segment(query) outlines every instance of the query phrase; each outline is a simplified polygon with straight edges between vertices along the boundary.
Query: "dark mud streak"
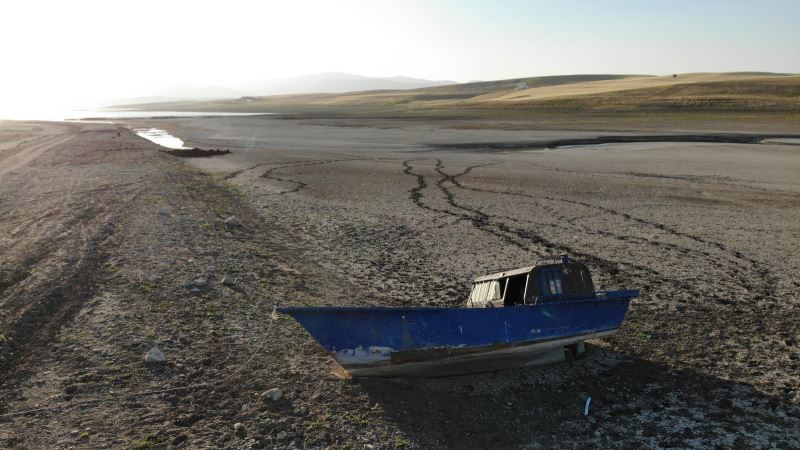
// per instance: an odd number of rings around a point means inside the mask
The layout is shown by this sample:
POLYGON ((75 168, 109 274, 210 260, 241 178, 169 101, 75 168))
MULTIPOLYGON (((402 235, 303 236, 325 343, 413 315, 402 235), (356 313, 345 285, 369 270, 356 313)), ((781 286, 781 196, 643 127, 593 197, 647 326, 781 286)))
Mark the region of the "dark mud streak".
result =
MULTIPOLYGON (((416 177, 418 185, 410 190, 409 198, 416 206, 426 210, 457 218, 457 219, 469 222, 476 228, 493 235, 515 246, 522 248, 523 250, 530 251, 530 249, 520 242, 514 240, 508 236, 498 232, 491 228, 488 216, 479 210, 466 208, 456 204, 452 197, 452 193, 442 186, 444 179, 440 179, 436 184, 444 194, 449 205, 458 210, 459 209, 467 212, 460 214, 448 210, 431 207, 423 202, 424 191, 428 186, 427 180, 423 175, 412 172, 413 168, 410 164, 415 159, 403 161, 404 173, 416 177)), ((436 159, 437 172, 441 166, 441 161, 436 159)))
MULTIPOLYGON (((422 209, 437 213, 451 216, 455 214, 445 210, 432 207, 423 202, 424 192, 428 185, 425 176, 413 172, 413 168, 410 163, 422 159, 410 159, 402 162, 404 174, 416 177, 417 185, 409 191, 409 200, 416 206, 422 209)), ((458 217, 463 218, 463 216, 459 216, 458 217)))
MULTIPOLYGON (((623 235, 604 230, 592 229, 577 223, 578 219, 586 216, 574 217, 567 217, 559 214, 553 209, 541 204, 535 205, 545 211, 550 211, 552 215, 565 224, 572 227, 581 232, 590 235, 595 235, 617 240, 622 241, 627 241, 645 245, 651 245, 666 248, 682 254, 693 254, 708 258, 713 257, 710 253, 685 247, 675 244, 652 240, 636 236, 623 235)), ((532 221, 517 218, 505 215, 494 215, 494 217, 521 224, 527 224, 532 221)), ((546 226, 552 228, 564 227, 560 224, 538 224, 541 226, 546 226)), ((466 190, 483 191, 480 189, 458 186, 466 190)))
POLYGON ((750 144, 757 144, 767 139, 798 138, 800 135, 786 134, 685 134, 681 135, 648 135, 628 136, 612 135, 587 138, 577 138, 529 141, 503 142, 487 142, 441 143, 426 144, 430 148, 436 150, 518 151, 523 150, 548 149, 571 146, 583 146, 618 143, 678 142, 750 144))
POLYGON ((159 150, 163 153, 166 153, 175 156, 185 158, 192 158, 209 157, 222 155, 231 153, 231 151, 229 150, 211 149, 207 150, 198 148, 193 148, 191 149, 183 149, 163 150, 159 150))
MULTIPOLYGON (((619 263, 602 258, 596 255, 578 250, 566 244, 560 244, 549 240, 529 229, 513 227, 501 220, 502 216, 483 214, 488 218, 492 219, 492 224, 502 233, 512 235, 521 239, 531 241, 545 248, 544 254, 549 255, 554 249, 577 257, 598 267, 618 283, 624 280, 619 277, 621 265, 643 272, 655 277, 660 281, 665 281, 680 284, 678 280, 666 278, 658 272, 650 268, 632 263, 619 263)), ((445 179, 449 180, 455 184, 459 182, 454 178, 461 175, 449 175, 443 171, 443 166, 436 169, 445 179)), ((473 166, 464 172, 468 173, 478 166, 473 166)), ((455 198, 454 194, 450 194, 451 198, 455 198)), ((528 250, 524 246, 520 246, 524 250, 528 250)), ((539 252, 539 256, 543 256, 543 253, 539 252)))
MULTIPOLYGON (((468 207, 455 201, 455 194, 449 189, 445 185, 453 180, 455 176, 448 175, 443 171, 444 167, 440 159, 436 159, 436 164, 435 169, 442 177, 437 181, 436 185, 444 195, 447 202, 454 209, 464 211, 468 213, 461 216, 465 219, 470 221, 474 227, 491 234, 510 244, 511 244, 525 251, 531 251, 531 249, 520 241, 515 240, 507 234, 499 232, 493 228, 499 228, 492 222, 492 218, 496 218, 485 213, 479 209, 468 207)), ((466 175, 479 165, 467 167, 459 176, 466 175)), ((547 247, 547 243, 542 240, 532 239, 534 243, 547 247)), ((537 251, 537 254, 542 255, 542 253, 537 251)))
POLYGON ((228 180, 232 179, 243 173, 248 171, 253 170, 261 166, 263 164, 257 164, 252 166, 234 171, 229 173, 223 177, 223 179, 228 180))
MULTIPOLYGON (((502 216, 488 214, 482 211, 460 204, 455 200, 455 196, 446 185, 448 182, 458 187, 463 187, 456 177, 464 176, 479 166, 472 166, 467 168, 459 174, 453 175, 444 172, 444 167, 440 159, 436 159, 436 170, 442 177, 436 184, 443 193, 449 205, 468 214, 458 215, 468 220, 478 229, 496 236, 509 243, 525 251, 532 251, 529 247, 517 240, 530 241, 544 248, 544 251, 536 251, 540 255, 544 253, 551 253, 554 249, 565 252, 589 262, 607 274, 616 282, 625 281, 620 276, 620 266, 628 267, 644 274, 654 282, 659 283, 669 283, 675 290, 683 290, 694 295, 698 295, 692 287, 683 281, 675 278, 670 278, 651 268, 633 263, 619 262, 614 262, 590 253, 580 251, 568 245, 555 243, 528 229, 514 227, 504 221, 502 216)), ((738 271, 734 268, 730 270, 732 279, 738 279, 747 290, 752 288, 743 277, 737 277, 738 271)), ((695 252, 710 260, 712 259, 710 254, 689 249, 675 246, 680 253, 695 252)), ((773 282, 765 282, 762 291, 772 290, 773 282)), ((427 184, 422 176, 422 182, 418 188, 424 188, 427 184)), ((548 197, 539 197, 550 200, 558 200, 548 197)), ((522 195, 535 199, 534 195, 522 195)), ((619 239, 622 237, 607 233, 619 239)), ((584 206, 591 205, 578 202, 584 206)), ((496 192, 487 191, 491 193, 504 193, 496 192)))
MULTIPOLYGON (((774 290, 778 280, 760 262, 737 251, 730 250, 721 243, 683 232, 656 221, 641 218, 606 207, 585 202, 547 196, 536 196, 524 193, 476 188, 463 185, 457 178, 469 173, 474 167, 470 167, 463 173, 455 175, 447 175, 439 169, 439 173, 446 177, 457 187, 477 192, 525 197, 533 200, 542 199, 555 202, 562 202, 581 206, 593 209, 650 227, 654 228, 672 235, 688 239, 716 248, 733 259, 744 263, 743 268, 748 268, 760 278, 760 286, 758 290, 765 299, 774 294, 774 290)), ((577 225, 574 220, 561 216, 569 224, 592 234, 598 234, 622 240, 627 240, 661 246, 685 254, 695 254, 707 259, 710 264, 714 264, 718 262, 711 253, 686 247, 629 236, 623 236, 601 230, 590 230, 585 227, 577 225)), ((732 279, 738 279, 742 286, 748 290, 753 288, 735 267, 726 269, 732 279)), ((536 206, 546 208, 542 204, 536 206)))
MULTIPOLYGON (((291 168, 327 164, 339 162, 361 160, 361 158, 350 158, 346 159, 340 159, 324 160, 308 161, 296 163, 291 163, 271 168, 260 175, 260 177, 281 182, 296 184, 294 188, 269 195, 283 195, 298 192, 306 188, 308 185, 304 182, 287 178, 282 178, 271 175, 274 171, 291 168)), ((252 167, 258 167, 258 165, 252 167)))
MULTIPOLYGON (((458 179, 475 169, 489 164, 470 166, 460 173, 452 175, 444 172, 444 167, 440 159, 436 159, 436 171, 443 177, 435 184, 443 193, 448 204, 454 208, 468 213, 455 216, 469 221, 477 228, 494 235, 526 251, 532 250, 512 237, 533 241, 547 250, 558 249, 587 260, 593 260, 606 269, 611 276, 618 272, 618 264, 585 252, 580 252, 567 245, 554 243, 529 230, 513 227, 501 219, 519 221, 509 217, 497 215, 490 215, 482 211, 457 203, 454 195, 445 184, 450 183, 457 187, 484 193, 520 196, 534 200, 541 199, 557 202, 564 202, 600 210, 605 213, 618 216, 678 236, 688 238, 707 245, 715 247, 739 260, 748 263, 756 273, 762 277, 763 284, 762 291, 764 295, 771 295, 775 281, 755 260, 746 257, 739 252, 729 252, 725 246, 719 243, 681 232, 658 222, 639 218, 605 207, 584 202, 546 196, 535 196, 528 194, 475 188, 464 186, 458 179)), ((564 216, 559 217, 573 226, 591 234, 597 234, 622 240, 629 240, 654 246, 655 242, 642 238, 623 236, 600 230, 590 230, 578 225, 564 216)), ((403 163, 406 167, 405 173, 417 176, 419 185, 412 190, 412 201, 418 204, 427 183, 424 176, 412 173, 409 160, 403 163)), ((714 258, 710 253, 666 243, 657 243, 660 245, 683 254, 696 254, 714 263, 714 258)), ((664 276, 653 269, 630 263, 619 263, 658 277, 658 281, 665 281, 664 276)), ((739 276, 736 268, 729 268, 732 279, 739 278, 745 288, 753 288, 739 276)), ((448 211, 435 209, 425 205, 426 209, 448 214, 456 215, 448 211)), ((682 287, 684 283, 673 278, 672 282, 682 287)), ((536 205, 545 209, 552 209, 540 204, 536 205)))
MULTIPOLYGON (((619 276, 619 263, 607 260, 594 255, 579 251, 569 246, 555 243, 532 231, 513 227, 482 211, 462 205, 456 202, 454 194, 444 185, 455 176, 445 173, 441 160, 436 159, 436 171, 443 177, 437 182, 437 186, 443 192, 449 205, 457 210, 466 211, 461 214, 450 211, 437 209, 421 204, 422 191, 428 186, 424 176, 412 172, 413 168, 409 163, 414 160, 408 160, 403 163, 405 167, 404 173, 418 177, 418 185, 410 193, 410 198, 416 205, 428 210, 446 214, 469 221, 474 227, 482 231, 493 235, 525 251, 534 251, 540 256, 547 254, 552 254, 552 250, 559 250, 565 252, 589 262, 605 272, 617 282, 622 281, 619 276), (542 249, 535 250, 524 244, 527 240, 537 245, 542 249)), ((625 263, 629 267, 649 274, 656 277, 659 281, 680 284, 680 281, 665 278, 658 272, 646 267, 633 264, 625 263)), ((467 167, 464 172, 467 173, 479 166, 467 167)))

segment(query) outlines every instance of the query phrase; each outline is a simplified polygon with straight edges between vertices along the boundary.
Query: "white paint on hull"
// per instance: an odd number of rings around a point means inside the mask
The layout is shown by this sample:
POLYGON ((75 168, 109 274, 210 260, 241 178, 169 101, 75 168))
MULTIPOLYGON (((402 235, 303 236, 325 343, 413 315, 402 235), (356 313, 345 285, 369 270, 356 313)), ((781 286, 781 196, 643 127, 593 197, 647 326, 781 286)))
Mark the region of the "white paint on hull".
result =
POLYGON ((387 377, 402 376, 411 377, 442 376, 491 371, 523 366, 547 364, 564 360, 564 347, 582 343, 586 340, 608 336, 616 332, 616 330, 593 333, 505 348, 478 353, 453 356, 432 361, 412 362, 397 364, 390 364, 391 351, 383 356, 376 353, 369 356, 372 360, 368 362, 361 360, 357 362, 351 359, 339 359, 340 352, 333 353, 334 358, 353 376, 372 377, 387 377))
POLYGON ((399 351, 389 347, 371 346, 366 349, 360 346, 354 349, 346 349, 335 352, 333 356, 342 366, 363 364, 378 363, 385 361, 389 361, 391 353, 399 351))

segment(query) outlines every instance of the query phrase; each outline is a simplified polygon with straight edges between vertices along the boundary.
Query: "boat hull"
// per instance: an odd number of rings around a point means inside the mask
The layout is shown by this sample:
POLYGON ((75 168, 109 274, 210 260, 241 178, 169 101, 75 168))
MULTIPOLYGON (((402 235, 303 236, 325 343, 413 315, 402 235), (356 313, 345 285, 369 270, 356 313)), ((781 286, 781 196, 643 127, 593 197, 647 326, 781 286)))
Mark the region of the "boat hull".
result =
MULTIPOLYGON (((385 361, 363 364, 338 363, 351 375, 357 377, 441 377, 486 372, 491 372, 529 366, 548 364, 566 360, 566 348, 575 348, 586 340, 611 335, 618 330, 611 330, 602 332, 540 342, 510 346, 497 345, 484 348, 470 348, 468 352, 462 352, 457 349, 447 349, 449 354, 445 357, 420 361, 408 360, 396 363, 385 361)), ((440 354, 442 350, 438 349, 434 353, 440 354)))
POLYGON ((398 308, 376 307, 278 307, 279 312, 291 315, 331 354, 342 367, 355 376, 441 376, 497 370, 556 360, 566 347, 580 343, 587 339, 605 336, 616 331, 624 319, 630 299, 638 295, 638 291, 615 291, 598 298, 499 308, 398 308))

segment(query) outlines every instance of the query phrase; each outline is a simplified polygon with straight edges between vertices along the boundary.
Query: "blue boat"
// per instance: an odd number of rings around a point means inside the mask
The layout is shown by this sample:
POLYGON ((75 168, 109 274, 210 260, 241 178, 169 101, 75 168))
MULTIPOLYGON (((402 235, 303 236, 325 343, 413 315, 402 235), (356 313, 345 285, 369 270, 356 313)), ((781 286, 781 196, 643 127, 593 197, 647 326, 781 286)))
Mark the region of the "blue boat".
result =
POLYGON ((562 254, 557 260, 483 276, 473 280, 471 293, 463 307, 278 307, 278 312, 293 316, 352 376, 372 376, 385 377, 442 376, 498 370, 563 360, 567 353, 578 354, 583 352, 585 340, 607 336, 617 331, 622 324, 631 299, 640 295, 637 290, 595 291, 589 270, 582 264, 562 254))

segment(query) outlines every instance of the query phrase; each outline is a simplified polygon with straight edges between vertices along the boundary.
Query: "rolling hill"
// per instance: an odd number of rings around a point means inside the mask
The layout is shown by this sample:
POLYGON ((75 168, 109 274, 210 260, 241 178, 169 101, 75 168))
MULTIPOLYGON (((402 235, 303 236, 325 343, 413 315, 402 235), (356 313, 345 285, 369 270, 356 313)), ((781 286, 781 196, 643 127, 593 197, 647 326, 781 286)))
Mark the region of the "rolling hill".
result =
POLYGON ((373 90, 328 94, 306 94, 256 97, 200 102, 178 102, 137 105, 137 108, 229 112, 263 112, 350 115, 379 114, 385 116, 444 116, 501 118, 505 115, 572 113, 615 113, 619 114, 647 112, 684 113, 759 113, 800 114, 800 75, 750 72, 732 73, 698 73, 663 76, 633 75, 577 75, 534 77, 448 85, 406 90, 373 90))

